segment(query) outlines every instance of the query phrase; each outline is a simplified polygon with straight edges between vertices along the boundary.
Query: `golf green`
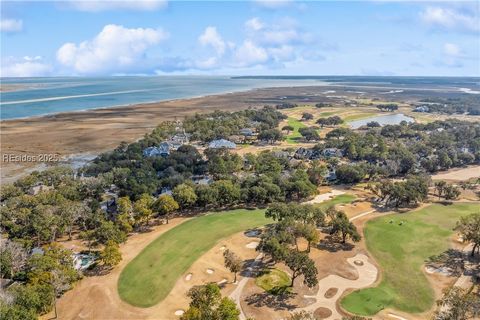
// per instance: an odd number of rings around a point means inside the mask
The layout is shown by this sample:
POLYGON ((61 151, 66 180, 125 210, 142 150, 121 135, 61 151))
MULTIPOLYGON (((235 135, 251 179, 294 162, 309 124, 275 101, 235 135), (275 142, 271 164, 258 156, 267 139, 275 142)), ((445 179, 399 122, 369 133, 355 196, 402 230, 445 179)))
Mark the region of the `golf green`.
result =
POLYGON ((264 217, 264 210, 250 210, 240 209, 209 214, 189 220, 164 233, 150 244, 124 268, 118 280, 118 291, 121 298, 132 305, 140 307, 150 307, 160 302, 169 294, 175 283, 189 268, 192 264, 220 240, 243 230, 267 224, 272 221, 264 217))
POLYGON ((418 313, 426 311, 434 305, 434 292, 422 270, 425 262, 429 257, 439 254, 449 248, 449 238, 453 233, 452 229, 460 217, 479 211, 480 207, 479 203, 457 203, 450 205, 433 204, 427 207, 404 214, 389 215, 371 220, 366 223, 364 233, 368 250, 381 267, 382 281, 377 287, 358 290, 346 296, 341 302, 341 306, 346 310, 353 313, 366 316, 374 315, 381 310, 388 307, 411 313, 418 313))

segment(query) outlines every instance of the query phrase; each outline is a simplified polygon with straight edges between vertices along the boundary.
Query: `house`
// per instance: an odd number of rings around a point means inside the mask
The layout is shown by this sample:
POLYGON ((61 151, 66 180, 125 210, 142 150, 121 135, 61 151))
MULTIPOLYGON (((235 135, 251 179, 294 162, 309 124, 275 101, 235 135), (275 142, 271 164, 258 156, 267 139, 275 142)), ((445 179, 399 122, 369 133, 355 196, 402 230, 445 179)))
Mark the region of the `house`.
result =
POLYGON ((143 150, 143 155, 146 157, 150 157, 161 156, 165 157, 169 155, 170 153, 171 145, 167 142, 162 142, 158 147, 152 146, 154 147, 149 147, 143 150))
POLYGON ((171 137, 170 141, 175 143, 183 145, 184 144, 188 144, 191 134, 190 134, 183 132, 182 133, 178 133, 171 137))
POLYGON ((210 177, 206 175, 195 175, 191 177, 192 181, 197 185, 208 185, 212 183, 213 181, 214 180, 210 177))
POLYGON ((241 128, 239 132, 240 134, 241 135, 242 135, 246 137, 253 136, 255 134, 254 131, 250 128, 242 128, 242 130, 241 128))
POLYGON ((429 107, 426 105, 421 105, 416 107, 412 110, 415 112, 429 112, 429 107))
POLYGON ((323 177, 328 181, 333 181, 337 179, 336 173, 335 169, 330 169, 323 177))
POLYGON ((234 149, 236 148, 236 144, 235 143, 225 139, 221 139, 217 140, 214 140, 209 143, 208 148, 215 149, 225 148, 230 149, 234 149))
POLYGON ((327 148, 323 150, 322 153, 323 156, 328 158, 331 157, 342 157, 343 155, 343 151, 339 149, 335 148, 327 148))
POLYGON ((301 147, 302 148, 297 149, 297 150, 294 155, 294 158, 297 159, 311 159, 309 158, 313 155, 313 151, 314 150, 301 147))

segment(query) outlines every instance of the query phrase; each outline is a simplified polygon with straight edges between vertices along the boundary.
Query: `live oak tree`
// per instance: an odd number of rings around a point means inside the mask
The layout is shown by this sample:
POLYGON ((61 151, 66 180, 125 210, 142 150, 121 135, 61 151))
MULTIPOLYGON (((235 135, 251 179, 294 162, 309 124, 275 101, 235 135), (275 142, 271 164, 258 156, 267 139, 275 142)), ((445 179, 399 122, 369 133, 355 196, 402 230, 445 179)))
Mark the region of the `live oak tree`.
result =
POLYGON ((177 201, 181 208, 188 208, 194 205, 198 198, 193 187, 189 185, 184 183, 177 186, 173 189, 173 196, 176 201, 177 201))
POLYGON ((179 209, 179 205, 178 204, 173 197, 167 194, 164 194, 159 196, 157 200, 153 203, 153 207, 159 215, 164 216, 166 220, 167 225, 169 221, 169 217, 171 213, 179 209))
POLYGON ((238 282, 237 281, 237 273, 241 271, 243 267, 243 261, 233 252, 228 249, 226 249, 223 254, 225 267, 229 269, 233 274, 234 272, 234 283, 238 282))
POLYGON ((329 234, 335 235, 339 235, 342 239, 341 243, 345 244, 348 237, 354 242, 357 242, 361 240, 361 237, 357 230, 356 226, 351 222, 350 222, 348 218, 344 212, 335 210, 336 209, 331 208, 327 214, 330 218, 329 225, 331 229, 329 234))
POLYGON ((117 243, 111 240, 109 240, 106 244, 100 255, 101 259, 101 260, 106 267, 111 268, 117 265, 122 260, 122 256, 117 243))
POLYGON ((226 297, 222 298, 220 289, 216 283, 210 283, 202 286, 196 286, 190 289, 187 295, 191 300, 188 310, 181 317, 182 320, 239 320, 240 311, 238 310, 234 301, 226 297))
POLYGON ((308 120, 312 120, 314 118, 313 114, 305 112, 302 115, 302 120, 306 121, 308 120))
POLYGON ((294 281, 298 276, 303 275, 304 279, 304 284, 310 288, 315 286, 318 282, 317 277, 318 272, 315 265, 314 261, 308 257, 308 254, 303 252, 299 252, 295 250, 290 250, 290 251, 285 259, 285 264, 289 267, 292 272, 292 279, 290 287, 294 287, 294 281))
POLYGON ((457 223, 455 229, 460 235, 464 242, 468 242, 472 243, 473 247, 472 246, 471 256, 473 257, 476 251, 480 251, 480 213, 474 213, 467 216, 461 217, 457 223))
POLYGON ((433 317, 434 320, 461 320, 474 319, 480 316, 480 295, 474 290, 468 291, 459 287, 454 286, 444 291, 443 298, 437 301, 437 305, 439 308, 435 313, 433 317))
POLYGON ((287 131, 287 135, 292 131, 294 130, 294 127, 290 125, 287 125, 282 127, 282 131, 287 131))
POLYGON ((148 224, 150 220, 153 216, 153 212, 151 208, 153 204, 154 201, 152 197, 148 194, 142 194, 140 198, 134 203, 133 208, 134 219, 136 223, 136 224, 140 225, 145 224, 149 225, 148 224))

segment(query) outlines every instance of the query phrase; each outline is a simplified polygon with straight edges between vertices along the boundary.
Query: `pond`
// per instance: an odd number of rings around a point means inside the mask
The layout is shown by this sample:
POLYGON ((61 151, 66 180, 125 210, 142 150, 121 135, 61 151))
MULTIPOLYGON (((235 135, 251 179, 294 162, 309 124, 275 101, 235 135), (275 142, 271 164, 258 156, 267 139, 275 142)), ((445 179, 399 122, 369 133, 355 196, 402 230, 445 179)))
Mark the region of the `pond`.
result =
POLYGON ((374 121, 379 123, 381 126, 388 125, 393 125, 400 124, 403 120, 409 123, 411 122, 415 122, 413 118, 400 113, 401 114, 393 114, 378 116, 371 117, 363 119, 353 121, 349 122, 350 127, 354 129, 357 129, 362 126, 367 125, 367 123, 372 122, 374 121))

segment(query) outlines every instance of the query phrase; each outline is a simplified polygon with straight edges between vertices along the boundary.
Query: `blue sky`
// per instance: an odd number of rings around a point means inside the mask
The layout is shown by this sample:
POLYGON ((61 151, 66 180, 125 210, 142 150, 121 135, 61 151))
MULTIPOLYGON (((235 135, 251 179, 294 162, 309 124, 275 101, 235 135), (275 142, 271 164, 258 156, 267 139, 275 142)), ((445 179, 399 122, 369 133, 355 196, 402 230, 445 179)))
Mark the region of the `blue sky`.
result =
POLYGON ((130 1, 67 0, 51 2, 1 1, 1 76, 85 76, 139 74, 155 75, 172 74, 280 75, 398 75, 441 76, 480 76, 480 1, 449 2, 443 1, 305 1, 189 1, 144 0, 130 1))

